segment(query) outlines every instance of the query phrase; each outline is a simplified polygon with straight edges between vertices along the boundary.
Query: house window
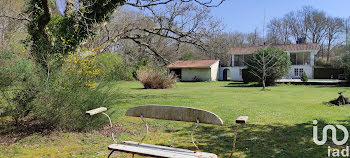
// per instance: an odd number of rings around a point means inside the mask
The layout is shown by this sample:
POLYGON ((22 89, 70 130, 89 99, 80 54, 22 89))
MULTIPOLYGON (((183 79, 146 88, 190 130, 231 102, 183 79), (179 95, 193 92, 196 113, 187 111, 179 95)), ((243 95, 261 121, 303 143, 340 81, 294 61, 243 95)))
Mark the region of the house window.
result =
POLYGON ((303 53, 304 55, 304 61, 303 65, 310 65, 310 52, 306 52, 308 53, 303 53))
POLYGON ((290 53, 290 58, 292 65, 297 65, 296 62, 296 53, 290 53))
POLYGON ((290 58, 292 65, 309 65, 310 63, 310 52, 305 52, 307 53, 290 53, 290 58))
POLYGON ((295 68, 294 71, 294 75, 297 76, 301 76, 304 72, 303 68, 295 68))
POLYGON ((251 56, 250 54, 246 55, 234 55, 234 66, 245 66, 245 63, 249 61, 248 60, 252 57, 251 56))
POLYGON ((303 76, 301 75, 305 72, 304 71, 301 67, 299 70, 299 76, 303 76))
POLYGON ((303 64, 304 58, 304 53, 296 53, 296 65, 305 65, 303 64))
POLYGON ((299 76, 298 69, 299 68, 295 68, 294 71, 294 76, 299 76))
POLYGON ((234 66, 244 66, 244 56, 242 55, 234 55, 234 66))

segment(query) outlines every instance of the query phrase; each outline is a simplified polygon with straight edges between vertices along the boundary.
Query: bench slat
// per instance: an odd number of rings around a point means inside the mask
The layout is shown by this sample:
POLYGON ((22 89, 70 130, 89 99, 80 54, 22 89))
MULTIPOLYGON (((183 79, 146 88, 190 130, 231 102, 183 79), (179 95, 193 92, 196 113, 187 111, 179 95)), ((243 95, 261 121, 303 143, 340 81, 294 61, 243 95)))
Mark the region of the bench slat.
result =
POLYGON ((201 152, 196 152, 189 150, 162 146, 147 144, 143 143, 139 145, 137 142, 127 141, 119 143, 109 145, 108 149, 111 150, 123 152, 132 153, 147 156, 159 157, 168 158, 217 158, 217 155, 211 153, 201 152))
POLYGON ((217 115, 211 112, 204 110, 195 108, 187 107, 174 106, 162 105, 156 105, 150 104, 152 105, 146 105, 136 106, 131 108, 127 110, 126 115, 127 116, 140 117, 141 115, 146 118, 150 118, 168 120, 178 121, 195 122, 199 119, 200 123, 212 124, 217 125, 223 125, 223 122, 221 118, 217 115))

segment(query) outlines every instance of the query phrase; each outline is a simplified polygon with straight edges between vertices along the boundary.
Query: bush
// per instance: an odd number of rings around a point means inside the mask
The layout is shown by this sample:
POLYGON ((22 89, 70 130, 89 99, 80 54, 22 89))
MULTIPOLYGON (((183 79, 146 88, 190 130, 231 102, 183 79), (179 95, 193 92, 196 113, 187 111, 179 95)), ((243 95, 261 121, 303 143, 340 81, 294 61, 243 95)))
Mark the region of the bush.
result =
POLYGON ((137 77, 140 82, 144 85, 144 88, 149 89, 164 89, 171 88, 173 84, 175 84, 177 80, 176 75, 172 73, 170 74, 169 75, 167 71, 161 69, 151 68, 146 68, 139 70, 137 73, 137 77))
POLYGON ((317 79, 338 79, 340 74, 344 74, 344 69, 342 68, 335 68, 319 67, 315 67, 314 70, 314 78, 317 79))
POLYGON ((55 55, 50 56, 45 60, 48 66, 47 70, 41 69, 24 53, 16 53, 9 51, 2 51, 0 55, 0 109, 3 113, 1 115, 9 116, 17 123, 27 116, 39 120, 46 125, 55 127, 61 129, 72 131, 79 131, 91 129, 107 122, 106 118, 100 115, 92 116, 88 116, 84 113, 88 110, 103 106, 108 108, 111 105, 115 105, 119 94, 112 89, 108 88, 101 78, 105 79, 101 74, 101 67, 106 65, 97 63, 97 55, 80 53, 71 53, 62 60, 55 55))
POLYGON ((132 69, 125 63, 123 61, 116 53, 103 53, 97 57, 97 63, 101 66, 99 66, 101 71, 100 78, 101 79, 107 81, 111 81, 128 80, 126 81, 134 80, 132 73, 132 69))
POLYGON ((248 61, 247 64, 247 68, 250 73, 256 77, 263 86, 263 87, 273 85, 275 82, 275 80, 279 79, 288 74, 290 67, 291 64, 289 56, 284 51, 271 47, 273 48, 261 49, 257 51, 258 52, 253 53, 251 57, 248 61))
POLYGON ((97 82, 100 76, 101 72, 96 60, 96 55, 90 55, 86 56, 76 53, 75 54, 71 53, 68 57, 64 58, 63 66, 58 66, 52 70, 52 74, 47 84, 40 87, 41 90, 36 101, 35 116, 45 121, 46 124, 53 126, 57 128, 72 131, 77 131, 88 130, 102 125, 107 121, 105 117, 101 115, 91 116, 86 115, 85 112, 88 110, 103 106, 108 108, 116 103, 118 93, 112 89, 108 88, 104 82, 97 82))
POLYGON ((306 82, 308 81, 308 78, 305 72, 303 72, 301 76, 301 81, 306 82))
POLYGON ((342 68, 344 68, 344 73, 345 73, 347 77, 348 83, 350 83, 350 47, 347 47, 347 51, 342 55, 339 61, 341 63, 340 66, 342 68))
POLYGON ((71 131, 83 131, 92 129, 100 127, 107 122, 105 116, 100 115, 90 116, 85 114, 86 111, 103 106, 109 108, 116 103, 117 93, 114 91, 110 90, 103 85, 99 84, 99 85, 93 88, 85 87, 63 87, 64 84, 57 84, 51 83, 50 88, 43 91, 39 95, 36 104, 35 115, 45 122, 45 124, 61 129, 71 131))
POLYGON ((250 73, 248 69, 242 69, 242 76, 243 82, 247 84, 247 83, 252 82, 258 82, 259 80, 254 75, 250 73))
POLYGON ((5 111, 5 115, 10 116, 15 122, 15 124, 18 124, 20 120, 28 115, 32 111, 33 107, 33 102, 38 92, 37 87, 39 78, 35 64, 27 57, 22 53, 18 53, 11 51, 2 51, 0 54, 0 100, 1 98, 0 106, 0 110, 5 111))

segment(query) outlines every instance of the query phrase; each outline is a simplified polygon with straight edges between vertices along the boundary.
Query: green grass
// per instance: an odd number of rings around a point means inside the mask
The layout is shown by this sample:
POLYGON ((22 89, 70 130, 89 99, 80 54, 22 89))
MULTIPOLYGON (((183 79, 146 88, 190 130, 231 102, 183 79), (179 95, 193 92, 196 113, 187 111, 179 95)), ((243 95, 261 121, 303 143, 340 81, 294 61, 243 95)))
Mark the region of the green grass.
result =
MULTIPOLYGON (((348 121, 350 117, 350 107, 343 107, 329 106, 326 102, 337 97, 337 91, 350 91, 350 88, 344 87, 309 86, 297 85, 280 85, 273 87, 268 87, 268 91, 261 91, 261 88, 237 83, 225 82, 177 83, 174 88, 162 90, 144 90, 139 82, 117 82, 113 88, 118 88, 125 94, 113 110, 117 111, 112 116, 113 122, 123 126, 123 131, 118 137, 118 141, 127 140, 140 141, 145 129, 141 119, 123 116, 126 110, 134 105, 153 104, 187 106, 209 110, 219 115, 224 120, 224 126, 201 125, 198 129, 195 136, 201 151, 216 153, 220 157, 228 157, 231 150, 234 130, 238 129, 237 147, 235 156, 240 157, 327 157, 327 145, 319 146, 314 144, 312 140, 312 121, 318 119, 320 129, 326 124, 342 124, 350 128, 348 121), (237 117, 243 115, 249 116, 248 124, 238 127, 234 122, 237 117)), ((108 153, 107 146, 113 141, 108 137, 84 133, 59 133, 55 132, 48 136, 39 136, 35 135, 24 138, 11 145, 0 145, 0 157, 106 157, 108 153)), ((194 125, 190 123, 145 119, 149 122, 151 132, 144 142, 148 143, 196 150, 191 143, 190 133, 194 125)), ((128 155, 115 155, 119 157, 131 157, 128 155)), ((344 96, 349 96, 346 92, 344 96)))

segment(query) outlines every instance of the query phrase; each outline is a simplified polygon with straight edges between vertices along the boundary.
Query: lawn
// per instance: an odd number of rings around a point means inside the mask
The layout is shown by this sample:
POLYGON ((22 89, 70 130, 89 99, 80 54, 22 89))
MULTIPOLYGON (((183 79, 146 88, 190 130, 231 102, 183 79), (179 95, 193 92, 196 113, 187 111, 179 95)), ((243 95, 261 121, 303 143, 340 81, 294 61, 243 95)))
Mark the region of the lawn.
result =
MULTIPOLYGON (((218 114, 224 122, 224 126, 201 125, 195 135, 199 148, 203 151, 215 153, 220 157, 228 157, 231 150, 234 130, 238 129, 237 148, 235 156, 240 157, 327 157, 327 145, 319 146, 314 144, 312 140, 312 120, 318 120, 319 130, 326 124, 342 124, 350 128, 348 121, 350 117, 350 106, 341 107, 329 106, 326 102, 337 97, 337 92, 350 90, 350 88, 344 87, 311 86, 295 85, 281 85, 269 87, 267 91, 261 91, 261 88, 248 85, 230 82, 177 83, 174 88, 162 90, 145 90, 139 82, 117 82, 110 88, 118 88, 122 93, 120 102, 109 111, 116 111, 111 115, 114 123, 120 125, 120 132, 117 137, 118 141, 127 140, 140 141, 146 129, 140 119, 123 116, 126 110, 132 106, 146 104, 154 104, 186 106, 204 109, 218 114), (236 118, 242 115, 249 116, 248 124, 239 127, 234 123, 236 118)), ((44 136, 37 134, 21 138, 11 145, 5 144, 0 145, 0 157, 106 157, 108 153, 107 147, 112 141, 110 137, 106 137, 100 134, 88 133, 75 133, 53 132, 44 136)), ((196 150, 191 143, 190 133, 194 125, 190 123, 145 119, 149 122, 151 132, 144 142, 149 143, 196 150)), ((115 154, 116 157, 130 157, 130 155, 115 154)), ((350 96, 345 92, 344 96, 350 96)), ((330 140, 329 145, 333 146, 330 140)))

